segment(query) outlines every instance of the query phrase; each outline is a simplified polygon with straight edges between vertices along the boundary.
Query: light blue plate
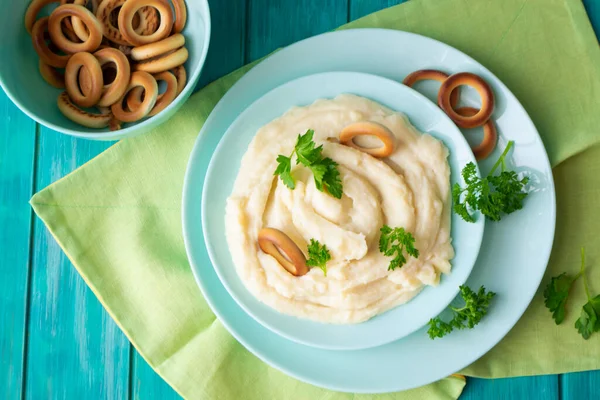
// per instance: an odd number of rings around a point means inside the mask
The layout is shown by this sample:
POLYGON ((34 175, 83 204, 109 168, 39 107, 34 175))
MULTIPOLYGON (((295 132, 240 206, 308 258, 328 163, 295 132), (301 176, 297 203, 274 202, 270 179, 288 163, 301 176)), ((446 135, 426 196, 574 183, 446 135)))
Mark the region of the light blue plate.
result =
POLYGON ((463 184, 460 172, 468 162, 476 162, 465 138, 451 120, 435 105, 421 94, 395 81, 369 74, 349 72, 329 72, 300 78, 280 86, 262 97, 245 110, 234 122, 221 140, 212 158, 204 185, 202 204, 203 230, 205 240, 212 263, 224 286, 243 309, 263 325, 285 337, 296 342, 321 348, 350 350, 378 346, 401 338, 417 330, 442 311, 458 293, 458 287, 466 281, 476 260, 483 234, 484 218, 479 218, 475 224, 465 222, 455 214, 452 215, 452 238, 456 253, 451 274, 443 276, 441 284, 437 288, 427 287, 411 301, 361 324, 339 325, 319 323, 282 314, 257 300, 245 287, 237 273, 226 242, 224 217, 226 201, 230 194, 240 167, 240 162, 257 130, 295 106, 308 105, 321 98, 332 98, 340 94, 349 93, 369 98, 394 110, 403 112, 417 129, 430 134, 444 142, 450 151, 451 181, 463 184))
MULTIPOLYGON (((217 106, 203 127, 190 158, 183 193, 183 226, 185 243, 192 269, 205 298, 226 328, 248 349, 265 362, 300 380, 333 390, 360 393, 378 393, 410 389, 441 379, 471 364, 498 343, 517 322, 533 298, 545 271, 553 241, 556 209, 552 172, 541 139, 526 112, 511 92, 488 70, 466 55, 440 42, 414 34, 394 30, 363 29, 339 31, 318 36, 297 43, 274 54, 256 66, 234 85, 217 106), (493 116, 500 134, 499 147, 490 158, 480 165, 483 173, 487 173, 509 139, 515 140, 516 146, 509 159, 509 165, 518 171, 528 173, 532 179, 532 191, 526 200, 524 209, 505 218, 499 223, 487 223, 479 256, 466 284, 477 289, 481 284, 498 293, 487 316, 474 329, 455 332, 442 339, 429 340, 425 327, 395 342, 369 349, 349 351, 326 350, 295 343, 267 329, 247 314, 232 298, 219 279, 208 257, 202 230, 201 202, 206 170, 218 142, 235 119, 256 100, 274 88, 299 77, 327 71, 353 71, 369 73, 400 81, 409 73, 421 68, 435 68, 450 72, 469 71, 484 77, 492 86, 498 102, 493 116)), ((436 83, 423 83, 415 87, 433 99, 436 83)), ((467 104, 477 104, 479 98, 469 90, 460 95, 467 104)))
MULTIPOLYGON (((56 89, 45 82, 38 70, 38 57, 32 45, 32 40, 24 25, 24 14, 32 0, 21 0, 17 1, 3 1, 2 38, 0 42, 0 52, 4 60, 0 63, 0 84, 12 102, 31 118, 43 125, 56 131, 72 136, 95 140, 117 140, 138 135, 149 131, 170 119, 185 102, 193 92, 205 62, 210 40, 211 24, 208 0, 186 1, 188 23, 182 33, 186 39, 185 45, 189 52, 189 57, 185 65, 187 73, 187 85, 181 94, 166 108, 155 116, 133 124, 125 124, 122 130, 112 132, 107 129, 95 129, 83 127, 65 117, 58 109, 57 98, 65 89, 56 89)), ((47 15, 49 11, 55 8, 59 1, 46 6, 39 16, 47 15)))

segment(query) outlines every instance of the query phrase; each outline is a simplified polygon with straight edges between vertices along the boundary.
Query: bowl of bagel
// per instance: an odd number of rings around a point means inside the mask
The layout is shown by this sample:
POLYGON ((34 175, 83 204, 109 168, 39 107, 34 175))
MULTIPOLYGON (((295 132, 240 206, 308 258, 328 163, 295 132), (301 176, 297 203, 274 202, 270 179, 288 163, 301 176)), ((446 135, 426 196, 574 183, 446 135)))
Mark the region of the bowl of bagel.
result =
POLYGON ((24 113, 46 127, 68 135, 96 140, 116 140, 144 133, 167 121, 183 104, 192 93, 202 70, 209 46, 211 25, 208 0, 33 0, 32 1, 4 2, 4 36, 1 45, 4 58, 0 66, 0 84, 7 95, 24 113))

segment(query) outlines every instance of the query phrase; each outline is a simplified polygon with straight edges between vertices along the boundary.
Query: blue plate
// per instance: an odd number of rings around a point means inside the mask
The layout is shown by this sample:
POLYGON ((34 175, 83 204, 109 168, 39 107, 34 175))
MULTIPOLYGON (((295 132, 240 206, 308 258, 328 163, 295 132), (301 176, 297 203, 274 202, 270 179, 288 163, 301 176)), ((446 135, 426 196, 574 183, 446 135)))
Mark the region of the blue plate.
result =
MULTIPOLYGON (((332 390, 359 393, 379 393, 411 389, 441 379, 466 367, 487 352, 505 336, 523 314, 537 290, 547 265, 554 235, 556 208, 552 171, 541 140, 532 122, 519 102, 500 80, 473 59, 445 44, 422 36, 399 31, 376 29, 358 29, 328 33, 302 41, 279 51, 257 65, 234 85, 215 108, 201 131, 191 155, 184 183, 182 223, 186 248, 193 272, 205 298, 223 324, 239 342, 265 362, 300 380, 332 390), (509 167, 530 174, 532 190, 523 209, 505 218, 499 223, 486 223, 483 241, 477 261, 466 284, 477 289, 481 284, 498 293, 487 316, 474 329, 457 331, 441 339, 430 340, 425 327, 395 342, 368 349, 349 351, 324 350, 290 341, 264 327, 247 314, 232 298, 219 279, 209 259, 203 238, 201 202, 206 172, 213 153, 222 136, 237 117, 256 100, 273 89, 298 77, 329 71, 352 71, 370 73, 400 81, 409 73, 422 68, 441 69, 448 73, 467 71, 480 75, 491 85, 496 97, 494 117, 500 136, 498 147, 488 160, 479 164, 483 174, 487 173, 509 140, 514 140, 516 145, 508 160, 509 167)), ((437 87, 435 81, 414 86, 434 100, 437 87)), ((462 101, 468 105, 478 105, 479 99, 475 93, 466 89, 460 93, 462 101)), ((469 139, 478 132, 465 132, 469 139)))
POLYGON ((265 326, 285 337, 296 342, 321 348, 350 350, 372 347, 391 342, 414 332, 440 313, 458 293, 458 287, 466 281, 476 260, 483 234, 484 219, 479 217, 476 224, 468 223, 452 213, 452 240, 456 253, 451 274, 443 276, 439 287, 427 287, 411 301, 363 323, 350 325, 338 325, 321 323, 282 314, 257 300, 245 287, 237 273, 226 242, 224 217, 226 201, 232 191, 242 158, 258 129, 280 116, 294 106, 308 105, 321 98, 332 98, 345 92, 369 98, 387 107, 405 114, 416 128, 441 140, 450 150, 449 162, 451 170, 451 181, 463 184, 460 172, 468 162, 476 162, 465 138, 451 120, 434 104, 421 94, 395 81, 369 74, 350 72, 329 72, 296 79, 277 88, 262 97, 245 110, 234 122, 221 140, 212 158, 204 185, 202 204, 203 231, 210 258, 220 279, 231 295, 245 311, 265 326))

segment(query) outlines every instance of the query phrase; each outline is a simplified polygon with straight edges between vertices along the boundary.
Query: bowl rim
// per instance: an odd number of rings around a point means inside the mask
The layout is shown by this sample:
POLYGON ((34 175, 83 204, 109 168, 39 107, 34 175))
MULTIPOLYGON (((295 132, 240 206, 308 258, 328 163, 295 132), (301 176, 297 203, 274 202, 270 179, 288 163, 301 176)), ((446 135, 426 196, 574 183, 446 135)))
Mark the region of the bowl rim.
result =
MULTIPOLYGON (((274 322, 257 311, 256 306, 247 302, 244 296, 234 288, 223 273, 222 260, 214 243, 216 239, 211 238, 208 219, 210 214, 207 209, 209 192, 207 188, 215 178, 215 161, 226 142, 225 138, 231 136, 233 127, 250 112, 254 110, 255 105, 265 101, 265 98, 272 97, 274 93, 286 88, 297 86, 299 82, 342 76, 386 83, 395 90, 405 91, 421 101, 431 103, 424 95, 400 82, 374 74, 354 71, 337 71, 319 72, 292 79, 272 89, 258 98, 245 108, 243 112, 238 115, 223 134, 215 147, 205 173, 201 202, 201 221, 204 243, 211 264, 216 274, 228 293, 240 307, 252 318, 264 327, 288 340, 311 347, 335 351, 342 350, 346 351, 363 350, 383 345, 406 337, 426 325, 426 321, 412 326, 405 332, 401 334, 392 334, 356 343, 347 341, 343 343, 334 345, 303 338, 290 334, 288 330, 283 329, 280 323, 274 322)), ((441 302, 432 307, 430 313, 432 318, 442 312, 459 293, 459 286, 465 283, 473 271, 482 245, 485 225, 485 219, 479 217, 475 224, 469 224, 478 232, 476 248, 472 262, 460 276, 464 275, 459 284, 448 290, 453 293, 446 302, 441 302)), ((325 329, 338 329, 342 330, 373 321, 373 318, 356 324, 344 324, 338 325, 315 321, 308 318, 287 314, 267 305, 279 318, 293 320, 301 324, 307 323, 325 329)), ((475 158, 466 139, 455 124, 445 113, 434 106, 441 119, 451 124, 458 134, 456 140, 466 148, 469 162, 475 162, 475 158)), ((240 280, 244 289, 258 302, 262 303, 246 286, 236 270, 235 277, 240 280)), ((395 307, 377 315, 389 314, 397 308, 410 303, 413 299, 408 302, 395 307)), ((452 172, 461 183, 460 169, 452 172)), ((429 286, 423 285, 416 296, 423 296, 423 291, 429 286)), ((480 169, 476 162, 477 175, 481 176, 480 169)), ((454 225, 452 231, 452 238, 456 240, 454 225)), ((233 266, 233 259, 226 262, 233 266)), ((405 112, 393 109, 407 116, 405 112)), ((315 97, 313 101, 323 98, 315 97)), ((453 268, 457 267, 453 262, 453 268)), ((451 171, 452 166, 449 160, 451 171)), ((373 100, 380 104, 378 100, 373 100)))
POLYGON ((53 123, 51 123, 31 112, 22 102, 18 101, 5 84, 5 79, 2 75, 2 71, 0 68, 0 86, 4 92, 14 105, 31 119, 45 127, 66 135, 85 139, 106 141, 111 140, 118 140, 139 135, 148 132, 151 124, 162 114, 163 115, 182 105, 192 93, 203 69, 207 56, 211 40, 211 19, 210 8, 207 0, 199 0, 201 2, 200 6, 204 8, 203 12, 206 17, 205 22, 205 36, 204 45, 198 64, 189 78, 186 86, 178 97, 182 100, 176 102, 177 98, 168 106, 156 115, 141 122, 121 130, 113 132, 102 131, 98 132, 84 132, 61 127, 53 123))

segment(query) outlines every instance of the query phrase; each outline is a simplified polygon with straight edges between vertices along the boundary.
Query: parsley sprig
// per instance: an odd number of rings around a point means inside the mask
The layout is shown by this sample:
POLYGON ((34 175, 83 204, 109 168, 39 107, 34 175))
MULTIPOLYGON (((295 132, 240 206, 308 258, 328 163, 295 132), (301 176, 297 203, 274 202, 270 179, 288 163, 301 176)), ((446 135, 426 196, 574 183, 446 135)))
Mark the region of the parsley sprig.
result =
POLYGON ((296 165, 301 164, 310 169, 313 174, 316 187, 320 192, 326 189, 329 194, 335 198, 341 199, 343 190, 340 174, 337 168, 338 164, 330 158, 323 158, 322 153, 323 145, 317 146, 313 140, 314 130, 308 130, 304 135, 299 135, 294 150, 290 156, 278 155, 277 159, 278 165, 274 173, 275 176, 279 176, 284 184, 293 191, 295 188, 295 180, 291 173, 292 157, 296 154, 296 165))
POLYGON ((391 261, 388 267, 388 270, 393 270, 397 268, 401 268, 407 261, 404 252, 415 258, 419 258, 419 251, 414 247, 415 239, 412 234, 401 227, 393 229, 385 224, 380 230, 381 234, 379 242, 379 250, 386 256, 391 256, 395 257, 391 261))
POLYGON ((592 333, 600 331, 600 295, 592 297, 589 290, 587 278, 585 272, 585 252, 583 247, 581 250, 581 264, 579 273, 573 276, 568 275, 564 273, 552 278, 544 291, 545 305, 552 313, 554 321, 558 325, 564 321, 566 310, 566 304, 571 286, 579 277, 583 277, 584 288, 588 301, 582 308, 580 316, 575 323, 575 327, 584 339, 588 339, 592 333))
POLYGON ((310 242, 308 246, 308 253, 309 257, 306 263, 307 266, 312 267, 319 267, 323 272, 326 277, 327 273, 326 263, 331 260, 331 256, 329 251, 325 245, 321 245, 320 242, 314 239, 310 239, 310 242))
POLYGON ((570 289, 573 284, 585 271, 585 253, 583 247, 581 250, 581 265, 579 273, 573 276, 563 273, 557 276, 551 278, 551 280, 544 290, 543 294, 545 301, 545 306, 552 312, 552 316, 556 324, 558 325, 564 321, 566 310, 566 304, 570 289))
POLYGON ((461 330, 467 328, 471 329, 480 322, 483 317, 487 314, 491 299, 497 294, 491 291, 486 293, 485 287, 481 286, 478 292, 475 292, 467 286, 461 284, 460 289, 460 294, 465 303, 464 307, 449 307, 453 312, 453 317, 448 323, 438 317, 430 319, 429 324, 428 334, 431 339, 441 338, 450 333, 455 329, 461 330))
POLYGON ((468 222, 476 222, 471 212, 478 210, 492 221, 500 221, 503 214, 509 214, 522 208, 523 202, 527 195, 523 188, 530 180, 526 177, 519 180, 516 172, 506 170, 505 157, 515 142, 509 141, 506 148, 494 165, 487 177, 481 178, 477 176, 476 166, 471 161, 463 168, 462 175, 467 186, 463 188, 456 182, 452 188, 453 206, 454 212, 468 222), (492 174, 501 166, 501 172, 498 176, 492 174))

